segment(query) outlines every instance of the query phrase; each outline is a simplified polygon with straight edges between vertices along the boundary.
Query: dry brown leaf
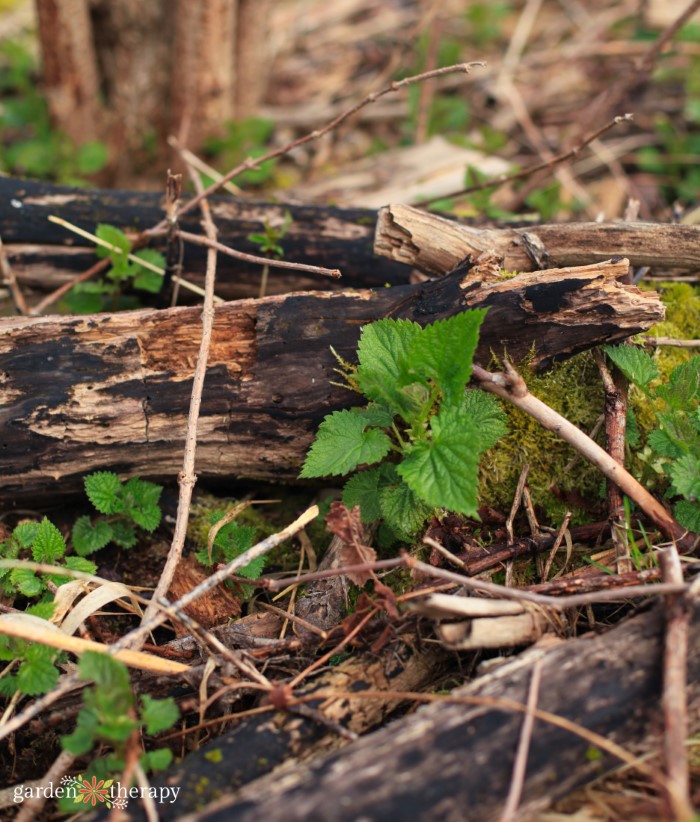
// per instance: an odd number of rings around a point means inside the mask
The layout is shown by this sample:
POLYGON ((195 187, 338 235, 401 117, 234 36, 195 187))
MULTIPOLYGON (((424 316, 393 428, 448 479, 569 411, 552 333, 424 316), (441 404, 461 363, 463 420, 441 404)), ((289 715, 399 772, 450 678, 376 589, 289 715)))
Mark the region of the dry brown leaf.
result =
MULTIPOLYGON (((350 511, 341 501, 334 501, 326 518, 326 523, 330 531, 340 538, 344 542, 339 554, 339 566, 344 567, 376 562, 377 555, 373 548, 364 544, 364 532, 360 517, 360 507, 356 506, 350 511)), ((355 585, 361 586, 374 577, 374 572, 369 569, 346 574, 355 585)))

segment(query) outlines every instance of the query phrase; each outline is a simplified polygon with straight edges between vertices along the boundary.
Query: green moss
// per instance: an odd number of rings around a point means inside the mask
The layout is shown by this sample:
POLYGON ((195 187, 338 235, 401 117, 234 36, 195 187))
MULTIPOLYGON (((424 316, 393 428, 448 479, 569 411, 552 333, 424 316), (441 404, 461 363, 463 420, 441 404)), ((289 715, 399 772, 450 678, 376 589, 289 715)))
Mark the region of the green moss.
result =
MULTIPOLYGON (((481 501, 502 510, 510 509, 523 464, 530 463, 528 482, 534 504, 542 506, 548 513, 550 522, 557 523, 567 510, 573 510, 576 519, 588 519, 591 513, 573 505, 571 499, 563 501, 568 495, 580 496, 589 504, 598 505, 601 476, 597 469, 584 460, 578 458, 570 468, 570 463, 575 454, 574 450, 553 432, 545 430, 535 419, 505 402, 504 410, 509 419, 509 432, 486 456, 482 463, 480 479, 481 501)), ((520 368, 531 392, 585 432, 590 432, 603 411, 604 395, 597 367, 591 353, 586 352, 555 366, 546 373, 538 375, 528 372, 526 365, 520 368)))

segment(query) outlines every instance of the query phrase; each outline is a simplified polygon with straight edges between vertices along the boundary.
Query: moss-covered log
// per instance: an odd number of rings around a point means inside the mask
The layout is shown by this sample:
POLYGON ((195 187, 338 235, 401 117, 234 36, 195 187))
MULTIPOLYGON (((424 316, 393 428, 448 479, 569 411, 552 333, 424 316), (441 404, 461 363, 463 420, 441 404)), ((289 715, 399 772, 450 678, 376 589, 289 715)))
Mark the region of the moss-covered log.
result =
MULTIPOLYGON (((477 354, 483 363, 506 348, 516 360, 529 356, 540 366, 604 341, 619 340, 652 326, 664 313, 656 294, 619 283, 629 268, 625 260, 575 269, 538 272, 489 283, 462 269, 430 283, 369 291, 312 293, 226 303, 217 307, 200 417, 197 472, 203 475, 295 479, 305 452, 322 417, 332 410, 359 402, 358 396, 334 385, 336 361, 329 347, 353 361, 361 326, 384 317, 405 317, 425 324, 473 307, 488 307, 477 354)), ((74 317, 10 318, 0 320, 0 473, 3 497, 75 488, 84 473, 101 468, 150 476, 175 475, 180 468, 192 379, 201 331, 199 307, 74 317)))

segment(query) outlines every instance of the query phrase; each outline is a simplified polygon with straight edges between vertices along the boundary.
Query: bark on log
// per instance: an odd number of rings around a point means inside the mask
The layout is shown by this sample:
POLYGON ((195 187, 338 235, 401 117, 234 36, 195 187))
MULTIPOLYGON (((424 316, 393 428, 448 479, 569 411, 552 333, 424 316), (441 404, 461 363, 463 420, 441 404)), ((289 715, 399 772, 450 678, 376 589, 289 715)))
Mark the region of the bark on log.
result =
POLYGON ((629 258, 632 265, 695 270, 700 268, 700 227, 637 222, 633 223, 569 223, 498 229, 470 227, 406 205, 391 205, 380 210, 375 241, 375 253, 434 274, 442 274, 455 268, 468 257, 491 251, 503 257, 503 267, 510 271, 529 271, 547 266, 574 266, 607 259, 619 255, 629 258))
MULTIPOLYGON (((489 284, 459 270, 429 283, 368 291, 302 294, 226 303, 217 308, 199 423, 197 474, 294 479, 321 417, 335 409, 358 403, 359 396, 329 383, 337 378, 331 344, 341 357, 353 361, 361 326, 383 317, 404 317, 426 324, 468 308, 489 306, 476 355, 484 362, 505 348, 517 362, 535 350, 533 364, 541 366, 603 341, 621 340, 661 320, 664 310, 656 294, 618 283, 627 271, 627 260, 577 269, 541 272, 489 284)), ((201 330, 199 307, 75 317, 7 318, 0 320, 0 498, 72 490, 86 472, 99 469, 152 476, 175 475, 179 471, 193 374, 201 330)))
MULTIPOLYGON (((96 261, 94 244, 47 220, 52 213, 94 234, 98 222, 114 225, 128 232, 140 231, 156 225, 164 216, 162 194, 113 190, 83 190, 31 181, 0 177, 0 233, 18 282, 42 290, 53 289, 88 269, 96 261)), ((338 281, 316 275, 271 268, 268 289, 269 294, 311 289, 332 289, 407 284, 410 269, 400 264, 374 256, 372 246, 377 214, 375 210, 259 203, 227 197, 212 197, 210 202, 219 233, 218 241, 242 252, 259 255, 259 248, 247 238, 249 234, 262 232, 266 221, 283 218, 287 209, 294 219, 282 242, 285 260, 341 269, 343 279, 338 281)), ((217 273, 217 294, 226 299, 256 296, 259 290, 261 267, 220 255, 217 273)), ((202 286, 206 263, 206 249, 187 244, 184 259, 184 276, 202 286)), ((201 234, 199 214, 194 212, 184 216, 181 223, 182 230, 201 234)))
MULTIPOLYGON (((523 715, 508 709, 437 702, 310 765, 297 763, 247 785, 236 796, 224 798, 209 808, 182 818, 191 822, 255 822, 262 819, 308 822, 348 822, 359 819, 385 822, 398 819, 432 822, 489 822, 500 818, 508 791, 523 715)), ((455 691, 454 696, 526 701, 534 663, 543 665, 538 707, 613 740, 636 755, 657 748, 663 730, 659 717, 664 608, 660 606, 599 636, 588 635, 546 650, 536 648, 471 684, 455 691)), ((601 776, 621 764, 606 753, 593 760, 588 754, 591 742, 537 718, 529 750, 523 796, 517 819, 526 820, 577 788, 601 776)), ((700 632, 691 631, 688 659, 689 733, 700 730, 700 632)), ((700 617, 700 605, 694 605, 694 626, 700 617)))

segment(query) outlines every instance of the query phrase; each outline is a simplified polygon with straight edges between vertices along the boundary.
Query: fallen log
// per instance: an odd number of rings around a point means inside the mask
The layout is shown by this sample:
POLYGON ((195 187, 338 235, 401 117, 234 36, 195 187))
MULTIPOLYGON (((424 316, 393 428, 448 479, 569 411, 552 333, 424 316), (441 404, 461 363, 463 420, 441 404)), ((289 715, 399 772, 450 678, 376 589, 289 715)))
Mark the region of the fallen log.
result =
MULTIPOLYGON (((96 260, 93 243, 47 220, 50 215, 55 215, 93 234, 98 223, 108 223, 128 232, 138 232, 158 224, 164 216, 162 193, 69 188, 40 182, 0 177, 0 234, 19 283, 40 290, 53 290, 88 269, 96 260)), ((344 278, 339 281, 287 270, 272 269, 267 293, 283 293, 296 290, 383 286, 408 283, 410 268, 374 255, 372 248, 377 212, 369 209, 263 203, 226 196, 210 198, 213 216, 217 225, 219 242, 246 253, 260 254, 258 246, 247 238, 252 233, 262 233, 265 223, 283 222, 285 211, 290 211, 292 222, 281 243, 285 260, 341 269, 344 278)), ((227 300, 258 295, 261 266, 220 256, 217 276, 217 294, 227 300)), ((206 264, 206 249, 188 244, 185 249, 183 276, 202 286, 206 264)), ((180 226, 183 231, 201 234, 200 215, 195 211, 183 216, 180 226)), ((163 247, 161 240, 155 242, 155 247, 163 247)))
MULTIPOLYGON (((364 291, 307 293, 225 303, 217 307, 199 423, 197 473, 206 476, 294 479, 321 418, 335 409, 359 403, 358 395, 332 384, 337 363, 329 346, 352 362, 362 325, 384 317, 409 318, 424 324, 452 315, 466 308, 488 307, 477 355, 483 363, 506 349, 516 362, 528 356, 536 368, 599 343, 620 340, 650 327, 664 316, 658 296, 618 282, 629 271, 626 259, 590 266, 532 273, 491 283, 462 270, 428 283, 364 291)), ((3 318, 0 322, 0 499, 75 490, 84 474, 99 469, 156 477, 176 475, 180 468, 192 379, 201 330, 198 306, 75 317, 3 318)))
MULTIPOLYGON (((375 820, 411 819, 415 822, 449 820, 488 822, 501 818, 510 783, 524 715, 511 707, 513 702, 525 704, 535 665, 542 666, 537 708, 614 741, 635 756, 657 750, 663 729, 659 714, 665 610, 661 606, 626 622, 600 636, 589 635, 545 649, 535 648, 472 683, 454 691, 451 696, 464 700, 461 704, 435 703, 312 763, 293 762, 186 818, 190 822, 252 822, 263 819, 284 819, 290 822, 349 822, 356 819, 375 820), (486 700, 486 704, 469 705, 468 699, 486 700)), ((539 717, 535 720, 518 819, 526 821, 572 791, 610 772, 621 762, 583 737, 539 717)), ((691 735, 700 729, 700 633, 691 630, 688 652, 688 716, 691 735)), ((700 617, 700 605, 694 604, 694 625, 700 617)))
POLYGON ((485 252, 494 252, 503 259, 502 265, 506 270, 522 272, 552 266, 576 266, 620 255, 629 258, 631 265, 694 270, 700 269, 700 227, 654 223, 569 223, 537 225, 515 228, 475 228, 405 205, 392 205, 380 209, 375 240, 375 251, 379 255, 434 274, 442 274, 453 269, 471 255, 475 258, 485 252))

